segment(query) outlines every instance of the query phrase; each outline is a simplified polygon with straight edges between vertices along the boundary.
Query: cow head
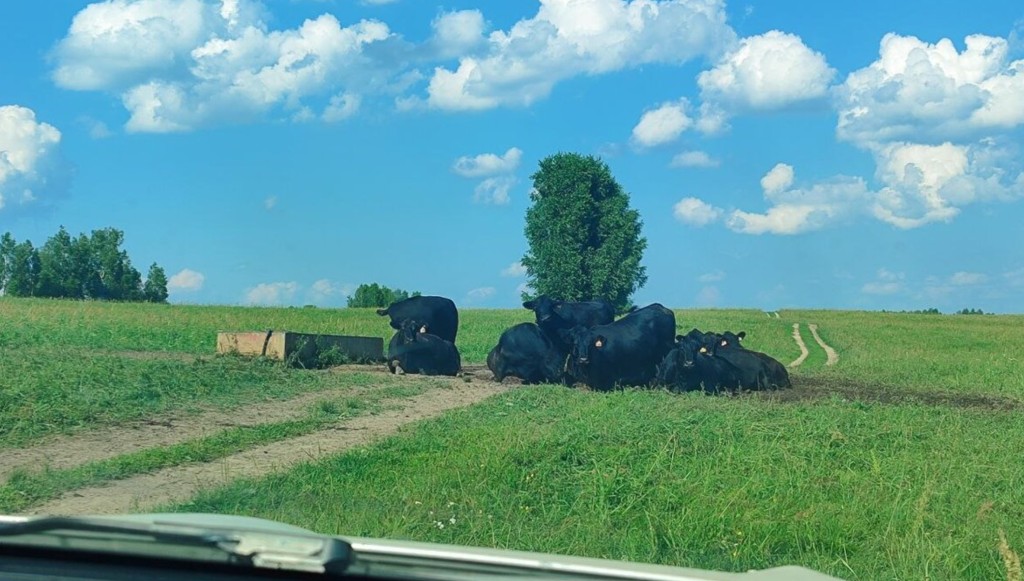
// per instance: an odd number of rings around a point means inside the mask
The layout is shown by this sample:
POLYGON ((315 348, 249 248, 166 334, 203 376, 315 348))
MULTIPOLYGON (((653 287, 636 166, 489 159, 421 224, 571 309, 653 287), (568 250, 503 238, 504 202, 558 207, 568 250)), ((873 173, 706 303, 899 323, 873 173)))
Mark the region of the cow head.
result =
POLYGON ((558 311, 560 311, 562 306, 562 301, 554 300, 542 294, 532 301, 527 301, 523 303, 524 308, 535 311, 536 322, 539 326, 547 323, 554 317, 560 318, 558 311))
POLYGON ((415 341, 418 335, 427 332, 428 325, 412 319, 407 319, 402 322, 399 332, 404 343, 409 343, 415 341))
POLYGON ((741 341, 746 335, 745 330, 738 333, 734 333, 727 331, 719 335, 718 336, 718 341, 719 347, 741 347, 741 341))

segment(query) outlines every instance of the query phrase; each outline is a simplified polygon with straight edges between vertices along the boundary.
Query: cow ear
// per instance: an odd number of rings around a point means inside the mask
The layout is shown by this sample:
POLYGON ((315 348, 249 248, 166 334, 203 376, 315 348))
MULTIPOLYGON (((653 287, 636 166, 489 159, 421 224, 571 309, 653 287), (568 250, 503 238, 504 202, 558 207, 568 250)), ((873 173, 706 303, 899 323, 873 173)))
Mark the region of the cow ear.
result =
POLYGON ((380 308, 382 309, 377 309, 376 313, 380 316, 384 316, 388 314, 388 309, 384 308, 380 308))
POLYGON ((746 335, 745 331, 742 331, 737 334, 738 339, 742 340, 743 339, 744 339, 746 335))
POLYGON ((675 341, 678 342, 679 342, 685 339, 687 337, 683 335, 676 335, 675 337, 675 341))
POLYGON ((603 336, 599 335, 595 338, 594 343, 594 347, 599 348, 599 349, 604 347, 606 343, 606 338, 603 336))
POLYGON ((523 307, 530 310, 534 310, 535 306, 536 306, 535 301, 531 300, 532 301, 527 301, 523 303, 523 307))

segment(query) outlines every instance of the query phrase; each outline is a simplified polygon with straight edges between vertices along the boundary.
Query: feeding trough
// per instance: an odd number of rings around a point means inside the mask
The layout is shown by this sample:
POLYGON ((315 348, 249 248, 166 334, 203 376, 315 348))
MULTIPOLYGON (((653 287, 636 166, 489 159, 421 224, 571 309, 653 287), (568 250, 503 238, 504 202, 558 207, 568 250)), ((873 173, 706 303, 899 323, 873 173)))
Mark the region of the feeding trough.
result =
POLYGON ((383 339, 378 337, 367 337, 300 333, 288 331, 267 330, 254 332, 219 332, 217 338, 217 353, 225 354, 230 353, 252 356, 261 356, 287 362, 292 365, 310 368, 322 367, 343 362, 378 362, 384 360, 383 339))

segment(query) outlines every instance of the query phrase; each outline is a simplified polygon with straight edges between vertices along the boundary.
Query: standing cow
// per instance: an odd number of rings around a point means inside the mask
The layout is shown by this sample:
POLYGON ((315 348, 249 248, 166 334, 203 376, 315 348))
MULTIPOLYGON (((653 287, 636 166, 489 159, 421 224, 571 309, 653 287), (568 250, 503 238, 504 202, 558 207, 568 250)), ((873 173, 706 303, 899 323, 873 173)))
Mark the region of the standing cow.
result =
POLYGON ((381 316, 390 315, 390 327, 400 331, 405 321, 414 320, 426 326, 426 331, 454 344, 458 328, 458 312, 454 303, 451 299, 437 296, 417 296, 393 303, 387 309, 378 309, 377 314, 381 316))
POLYGON ((566 333, 572 340, 572 346, 567 363, 567 371, 572 380, 582 382, 596 390, 609 390, 616 386, 637 386, 650 384, 656 373, 657 366, 674 346, 675 322, 674 312, 657 303, 640 309, 636 309, 617 321, 587 329, 579 327, 566 333))
POLYGON ((532 300, 523 303, 523 308, 535 311, 536 323, 559 349, 565 353, 569 351, 570 345, 565 338, 565 332, 577 327, 588 328, 613 322, 615 313, 613 305, 607 301, 601 300, 578 302, 570 302, 552 299, 543 294, 532 300))

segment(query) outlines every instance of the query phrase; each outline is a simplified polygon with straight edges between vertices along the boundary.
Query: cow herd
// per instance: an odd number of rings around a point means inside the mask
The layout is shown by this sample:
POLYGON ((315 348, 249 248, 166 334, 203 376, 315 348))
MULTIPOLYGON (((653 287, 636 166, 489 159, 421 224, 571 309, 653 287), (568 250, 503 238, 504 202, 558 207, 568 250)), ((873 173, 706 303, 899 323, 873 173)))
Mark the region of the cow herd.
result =
MULTIPOLYGON (((487 365, 498 382, 513 376, 528 384, 548 383, 583 384, 595 390, 609 390, 624 386, 661 387, 678 392, 735 393, 742 390, 764 390, 791 387, 786 367, 768 355, 743 348, 744 332, 711 333, 694 329, 684 335, 676 335, 675 313, 657 303, 634 309, 616 320, 613 306, 605 301, 569 302, 541 296, 522 305, 535 313, 536 323, 520 323, 504 331, 487 358, 487 365)), ((390 325, 396 331, 388 346, 387 364, 392 373, 414 373, 428 375, 457 375, 462 365, 455 343, 459 315, 453 301, 444 297, 422 296, 402 300, 376 312, 382 316, 390 316, 390 325)))

